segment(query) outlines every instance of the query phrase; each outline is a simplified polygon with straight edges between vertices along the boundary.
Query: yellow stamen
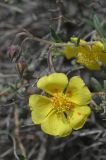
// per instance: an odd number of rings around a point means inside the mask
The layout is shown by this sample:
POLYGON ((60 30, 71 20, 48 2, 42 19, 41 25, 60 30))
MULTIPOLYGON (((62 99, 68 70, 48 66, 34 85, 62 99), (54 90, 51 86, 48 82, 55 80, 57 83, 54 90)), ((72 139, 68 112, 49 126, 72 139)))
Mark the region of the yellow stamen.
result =
POLYGON ((59 93, 54 93, 53 98, 52 96, 51 101, 52 103, 54 108, 59 112, 70 111, 74 106, 75 105, 71 102, 69 94, 59 93))

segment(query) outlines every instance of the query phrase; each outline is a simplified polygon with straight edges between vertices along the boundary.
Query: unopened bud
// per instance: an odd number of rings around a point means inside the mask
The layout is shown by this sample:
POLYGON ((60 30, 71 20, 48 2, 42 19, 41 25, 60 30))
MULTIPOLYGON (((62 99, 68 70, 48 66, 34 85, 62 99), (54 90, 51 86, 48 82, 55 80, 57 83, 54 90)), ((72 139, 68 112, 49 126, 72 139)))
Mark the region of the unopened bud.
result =
POLYGON ((20 57, 20 53, 19 55, 20 51, 20 47, 17 45, 11 45, 9 48, 7 53, 11 61, 13 61, 14 58, 16 58, 16 60, 20 57))
POLYGON ((21 60, 20 58, 16 64, 16 68, 20 76, 22 77, 23 75, 24 70, 28 67, 27 66, 25 59, 21 58, 21 60))

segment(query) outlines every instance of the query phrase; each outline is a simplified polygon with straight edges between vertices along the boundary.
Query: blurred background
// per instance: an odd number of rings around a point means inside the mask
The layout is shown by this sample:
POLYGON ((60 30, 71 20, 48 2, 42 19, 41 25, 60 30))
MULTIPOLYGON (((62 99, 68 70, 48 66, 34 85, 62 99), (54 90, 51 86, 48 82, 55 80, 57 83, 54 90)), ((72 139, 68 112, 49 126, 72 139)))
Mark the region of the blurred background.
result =
MULTIPOLYGON (((41 0, 0 0, 0 160, 72 160, 106 160, 106 121, 105 110, 94 111, 83 128, 81 130, 74 132, 70 135, 64 138, 60 138, 47 135, 41 131, 40 126, 35 125, 32 123, 30 111, 28 105, 28 98, 30 94, 41 92, 34 87, 38 78, 43 75, 49 73, 47 58, 48 54, 48 45, 28 38, 24 33, 26 32, 32 36, 36 36, 43 39, 52 40, 51 29, 57 33, 61 38, 65 42, 69 41, 71 36, 80 36, 88 40, 90 40, 92 33, 95 37, 95 29, 90 26, 90 19, 95 12, 98 15, 102 23, 105 23, 106 11, 106 0, 41 0), (21 79, 24 69, 24 79, 21 79)), ((68 73, 71 75, 80 75, 85 81, 91 91, 102 90, 99 82, 103 83, 106 78, 106 74, 102 73, 102 71, 98 72, 92 72, 85 68, 80 68, 73 70, 72 66, 74 62, 67 61, 65 58, 59 55, 55 55, 53 60, 56 71, 68 73)), ((98 105, 101 104, 101 98, 95 95, 94 99, 98 105)), ((106 104, 105 97, 102 101, 104 107, 106 104)))

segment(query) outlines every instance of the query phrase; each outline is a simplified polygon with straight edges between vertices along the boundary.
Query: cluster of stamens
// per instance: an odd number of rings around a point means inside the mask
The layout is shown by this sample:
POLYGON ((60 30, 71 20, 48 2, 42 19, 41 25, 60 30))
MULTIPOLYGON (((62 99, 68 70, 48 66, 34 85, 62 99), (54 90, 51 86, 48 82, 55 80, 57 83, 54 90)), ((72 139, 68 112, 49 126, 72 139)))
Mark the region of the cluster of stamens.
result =
POLYGON ((53 97, 51 99, 52 104, 55 109, 59 112, 62 112, 71 110, 73 108, 73 104, 70 99, 70 96, 68 94, 60 93, 54 93, 53 97))

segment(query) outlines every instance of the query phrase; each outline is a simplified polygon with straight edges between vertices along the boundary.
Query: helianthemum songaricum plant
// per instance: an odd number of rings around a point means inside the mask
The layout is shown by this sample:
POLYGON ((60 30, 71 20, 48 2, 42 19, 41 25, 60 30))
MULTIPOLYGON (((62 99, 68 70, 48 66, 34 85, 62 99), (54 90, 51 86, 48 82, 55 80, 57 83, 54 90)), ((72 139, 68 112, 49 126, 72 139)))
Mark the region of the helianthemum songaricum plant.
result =
MULTIPOLYGON (((80 42, 78 46, 72 46, 70 45, 65 47, 63 52, 67 59, 69 59, 76 58, 78 63, 79 63, 85 66, 89 69, 94 70, 99 70, 101 66, 102 65, 106 65, 106 55, 103 43, 99 41, 91 42, 93 43, 89 44, 86 42, 88 41, 80 40, 80 42)), ((77 42, 78 38, 72 38, 72 41, 77 42)))
POLYGON ((46 96, 44 96, 36 94, 30 96, 29 101, 29 105, 31 110, 32 120, 35 124, 40 124, 43 131, 51 135, 58 136, 65 136, 69 135, 72 131, 73 130, 77 130, 83 127, 84 124, 88 116, 90 115, 91 111, 90 107, 87 105, 90 103, 91 99, 91 94, 89 90, 82 79, 78 76, 73 76, 69 82, 67 76, 63 73, 53 73, 51 74, 43 77, 39 79, 37 83, 37 87, 41 89, 47 93, 46 96))

